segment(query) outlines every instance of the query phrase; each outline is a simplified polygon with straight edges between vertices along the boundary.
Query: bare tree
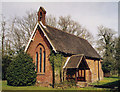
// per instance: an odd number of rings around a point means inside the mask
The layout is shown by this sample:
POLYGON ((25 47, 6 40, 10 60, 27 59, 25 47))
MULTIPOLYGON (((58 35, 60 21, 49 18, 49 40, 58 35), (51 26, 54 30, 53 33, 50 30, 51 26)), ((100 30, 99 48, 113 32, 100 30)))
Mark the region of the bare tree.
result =
POLYGON ((92 44, 93 42, 93 37, 91 33, 85 28, 83 27, 77 22, 73 20, 72 20, 70 16, 64 16, 66 17, 61 16, 60 18, 59 16, 59 22, 58 20, 59 27, 60 29, 67 32, 71 34, 73 34, 82 38, 86 39, 87 40, 92 44))
POLYGON ((62 30, 71 34, 73 34, 82 38, 83 38, 87 40, 92 44, 93 44, 94 40, 93 42, 93 37, 91 33, 85 28, 83 27, 77 22, 71 19, 71 15, 70 17, 69 15, 64 17, 62 16, 60 16, 58 22, 56 18, 57 17, 55 17, 52 15, 48 15, 46 19, 46 23, 51 26, 55 27, 62 30))
POLYGON ((4 49, 5 37, 5 28, 6 22, 3 20, 1 24, 2 28, 2 58, 4 55, 4 49))
MULTIPOLYGON (((113 44, 114 43, 113 40, 114 42, 113 38, 114 40, 115 31, 114 31, 111 29, 103 26, 99 26, 98 29, 98 37, 97 46, 98 50, 102 51, 104 51, 100 53, 105 54, 105 50, 111 49, 110 48, 113 44)), ((106 51, 106 53, 107 53, 107 52, 106 51)))
POLYGON ((6 31, 7 32, 8 31, 7 28, 7 21, 5 17, 3 16, 5 15, 2 15, 1 28, 1 32, 0 33, 1 37, 0 41, 1 39, 1 46, 2 44, 1 48, 2 46, 1 52, 2 50, 2 58, 6 52, 5 47, 6 49, 6 43, 5 45, 7 37, 6 31))
POLYGON ((57 28, 57 22, 56 17, 52 16, 54 15, 49 15, 46 17, 46 21, 47 25, 49 25, 57 28))
POLYGON ((67 17, 60 16, 59 19, 58 23, 61 30, 68 32, 67 31, 70 33, 72 31, 68 28, 71 26, 72 28, 72 23, 71 25, 72 21, 70 16, 65 16, 67 17))
MULTIPOLYGON (((11 23, 10 24, 9 29, 11 29, 8 34, 9 35, 7 41, 8 42, 10 43, 6 45, 10 46, 8 47, 12 46, 12 48, 17 50, 26 45, 34 29, 35 25, 37 22, 37 13, 34 11, 27 11, 26 14, 26 16, 20 17, 15 17, 11 23)), ((51 15, 48 15, 46 19, 46 24, 47 24, 51 26, 55 27, 67 32, 78 36, 86 39, 90 42, 92 43, 93 40, 91 40, 92 38, 92 36, 86 28, 82 28, 82 26, 77 22, 73 20, 72 20, 70 16, 62 17, 63 16, 59 17, 59 18, 58 22, 55 17, 51 15)))
POLYGON ((98 50, 99 50, 103 51, 101 52, 103 55, 103 62, 102 64, 103 68, 102 66, 104 73, 110 73, 114 68, 115 60, 114 55, 115 57, 115 45, 116 43, 114 38, 115 32, 111 29, 103 26, 99 26, 98 29, 99 33, 98 31, 98 38, 99 36, 98 40, 97 45, 98 43, 98 50))
POLYGON ((27 38, 23 38, 26 44, 27 41, 28 43, 29 38, 31 35, 37 22, 37 14, 34 10, 33 12, 31 11, 32 12, 28 11, 26 12, 26 16, 22 18, 16 18, 16 25, 17 29, 18 29, 22 31, 22 35, 26 35, 25 36, 23 36, 27 38))
POLYGON ((15 50, 15 51, 20 49, 27 44, 28 41, 32 33, 37 22, 37 14, 34 10, 33 12, 27 11, 26 14, 26 16, 20 17, 15 17, 11 22, 9 27, 10 31, 8 33, 9 37, 7 41, 12 45, 8 45, 11 46, 11 48, 15 50))

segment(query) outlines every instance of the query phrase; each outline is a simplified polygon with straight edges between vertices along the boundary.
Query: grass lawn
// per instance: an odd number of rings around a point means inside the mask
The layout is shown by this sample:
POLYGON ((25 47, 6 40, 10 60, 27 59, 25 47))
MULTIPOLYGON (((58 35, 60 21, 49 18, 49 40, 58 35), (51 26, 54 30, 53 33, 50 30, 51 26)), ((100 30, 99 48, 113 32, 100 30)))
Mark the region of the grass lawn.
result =
POLYGON ((2 81, 2 90, 53 90, 55 89, 46 87, 34 86, 18 86, 20 87, 13 86, 9 86, 7 85, 7 81, 2 81))
MULTIPOLYGON (((45 87, 35 86, 24 86, 20 87, 10 86, 7 85, 7 81, 2 81, 2 90, 61 90, 63 89, 58 89, 45 87)), ((99 88, 85 87, 87 88, 68 88, 64 90, 99 90, 97 89, 102 90, 104 90, 100 88, 99 88)))
MULTIPOLYGON (((9 86, 7 85, 7 81, 2 81, 2 90, 61 90, 63 89, 58 89, 45 87, 35 86, 25 86, 19 87, 9 86)), ((105 85, 106 83, 106 85, 113 82, 113 83, 119 80, 118 79, 117 77, 112 77, 110 78, 104 78, 104 80, 99 81, 101 82, 92 83, 89 85, 105 85)), ((103 88, 91 87, 79 88, 75 88, 71 87, 73 88, 68 88, 63 90, 110 90, 110 89, 103 88)), ((117 84, 116 83, 116 85, 117 85, 117 84)), ((65 91, 65 92, 66 92, 67 91, 65 91)))
POLYGON ((119 80, 119 78, 117 77, 108 77, 110 78, 104 77, 104 79, 98 82, 92 83, 89 84, 94 85, 103 85, 114 82, 119 80))

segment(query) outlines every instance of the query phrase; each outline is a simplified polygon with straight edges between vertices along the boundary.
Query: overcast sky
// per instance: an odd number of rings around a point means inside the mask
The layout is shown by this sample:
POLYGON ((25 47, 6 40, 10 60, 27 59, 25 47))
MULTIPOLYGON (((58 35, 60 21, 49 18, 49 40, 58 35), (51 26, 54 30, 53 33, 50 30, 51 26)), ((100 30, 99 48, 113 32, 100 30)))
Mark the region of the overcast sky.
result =
POLYGON ((101 25, 108 27, 116 31, 118 31, 118 3, 116 2, 55 2, 43 2, 24 2, 19 3, 17 2, 3 2, 2 5, 2 13, 6 18, 10 19, 14 17, 15 16, 24 16, 26 12, 26 11, 35 10, 37 11, 38 10, 40 6, 44 7, 47 12, 47 15, 51 14, 58 18, 60 17, 58 16, 65 16, 69 15, 73 18, 72 19, 78 22, 83 26, 89 30, 94 36, 95 37, 97 33, 98 30, 97 29, 98 26, 101 25))

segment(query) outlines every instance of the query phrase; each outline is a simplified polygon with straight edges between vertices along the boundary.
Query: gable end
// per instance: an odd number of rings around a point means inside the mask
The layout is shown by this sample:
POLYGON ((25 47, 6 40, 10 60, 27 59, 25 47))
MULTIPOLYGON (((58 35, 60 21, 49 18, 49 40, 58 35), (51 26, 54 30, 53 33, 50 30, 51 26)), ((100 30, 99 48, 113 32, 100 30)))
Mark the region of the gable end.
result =
POLYGON ((43 26, 42 22, 38 22, 40 23, 37 23, 31 36, 29 40, 27 45, 26 46, 25 50, 23 51, 26 52, 27 51, 30 44, 33 39, 32 39, 34 35, 36 32, 37 27, 39 26, 44 35, 47 39, 50 44, 55 52, 57 52, 55 48, 52 44, 52 43, 45 32, 44 33, 44 28, 43 30, 42 25, 45 29, 46 27, 47 26, 43 26))

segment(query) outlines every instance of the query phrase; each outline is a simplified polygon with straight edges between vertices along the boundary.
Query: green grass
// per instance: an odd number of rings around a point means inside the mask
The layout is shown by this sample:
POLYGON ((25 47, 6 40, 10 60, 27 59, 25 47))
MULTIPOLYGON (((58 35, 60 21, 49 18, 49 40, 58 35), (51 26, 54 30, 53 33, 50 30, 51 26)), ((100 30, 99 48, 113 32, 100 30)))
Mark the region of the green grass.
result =
MULTIPOLYGON (((2 90, 61 90, 63 89, 58 89, 45 87, 35 86, 26 86, 18 87, 14 86, 16 87, 12 86, 8 86, 7 83, 7 81, 2 81, 2 90)), ((64 90, 104 90, 100 88, 99 88, 85 87, 87 88, 68 88, 64 90)))
POLYGON ((7 85, 7 81, 2 81, 2 90, 53 90, 55 89, 46 87, 34 86, 21 86, 17 87, 15 86, 11 86, 7 85))
POLYGON ((104 79, 98 82, 92 83, 89 84, 94 85, 103 85, 114 82, 119 80, 119 78, 117 77, 109 77, 111 78, 104 77, 104 79))
MULTIPOLYGON (((9 86, 7 85, 7 81, 2 81, 2 90, 61 90, 63 89, 58 89, 45 87, 35 86, 22 86, 18 87, 14 86, 9 86)), ((116 77, 113 77, 109 78, 104 78, 104 80, 99 81, 101 82, 91 83, 91 85, 107 85, 113 83, 112 85, 114 85, 114 82, 115 84, 117 80, 118 82, 118 78, 116 77)), ((89 87, 81 88, 77 88, 71 87, 73 88, 68 88, 63 90, 111 90, 109 89, 103 88, 89 87)))

